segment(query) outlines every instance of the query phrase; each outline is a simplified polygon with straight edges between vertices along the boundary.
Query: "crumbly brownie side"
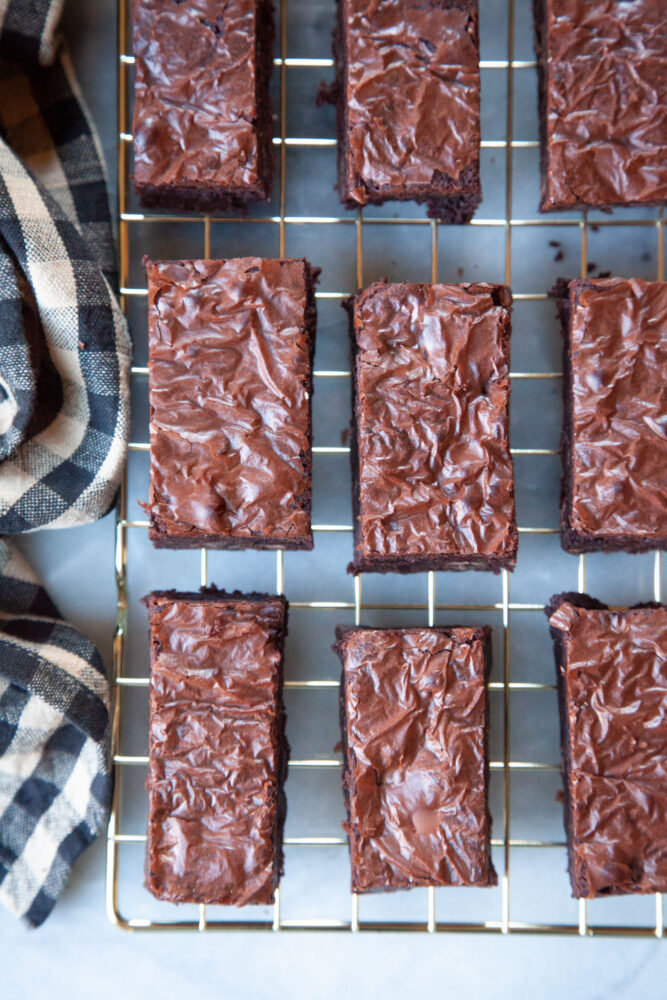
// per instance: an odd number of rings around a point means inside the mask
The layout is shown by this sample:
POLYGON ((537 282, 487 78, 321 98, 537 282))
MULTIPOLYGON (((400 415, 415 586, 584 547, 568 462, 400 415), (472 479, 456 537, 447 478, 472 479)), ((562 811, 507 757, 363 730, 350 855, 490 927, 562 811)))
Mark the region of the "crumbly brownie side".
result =
MULTIPOLYGON (((558 629, 550 628, 550 634, 553 641, 556 666, 560 737, 564 799, 564 824, 566 833, 568 860, 568 873, 570 878, 573 894, 578 898, 586 895, 587 886, 577 878, 574 854, 574 837, 571 774, 569 715, 567 708, 567 695, 565 683, 565 653, 562 634, 558 629)), ((570 592, 553 595, 544 612, 548 619, 564 601, 585 609, 605 609, 607 606, 585 594, 570 592)))
POLYGON ((548 67, 547 44, 547 24, 545 0, 533 0, 534 36, 537 66, 538 88, 538 105, 540 148, 540 168, 541 182, 540 211, 545 211, 544 204, 546 197, 547 180, 549 169, 549 161, 547 135, 547 81, 548 67))

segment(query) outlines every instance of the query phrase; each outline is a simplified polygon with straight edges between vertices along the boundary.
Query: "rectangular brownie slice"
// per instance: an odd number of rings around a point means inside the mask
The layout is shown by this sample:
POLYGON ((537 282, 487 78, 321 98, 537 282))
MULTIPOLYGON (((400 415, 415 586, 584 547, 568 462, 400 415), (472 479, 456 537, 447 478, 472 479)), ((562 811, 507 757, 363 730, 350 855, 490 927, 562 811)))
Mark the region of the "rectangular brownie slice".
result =
POLYGON ((427 202, 429 215, 450 223, 468 222, 481 201, 479 166, 480 144, 480 102, 478 0, 411 0, 398 4, 390 0, 338 0, 338 26, 334 38, 337 78, 339 190, 344 203, 349 207, 383 203, 389 200, 427 202))
POLYGON ((354 423, 352 458, 355 557, 349 571, 498 570, 515 566, 518 541, 515 513, 513 465, 509 444, 509 355, 511 292, 501 285, 391 284, 379 281, 357 295, 350 306, 353 371, 354 423))
POLYGON ((664 0, 534 0, 540 103, 542 168, 541 211, 590 207, 605 208, 618 205, 657 204, 667 200, 667 23, 664 0))
POLYGON ((286 807, 283 789, 289 751, 284 735, 283 678, 283 650, 287 627, 287 603, 283 597, 231 594, 210 590, 199 593, 155 592, 146 597, 151 633, 150 740, 148 780, 149 808, 146 886, 157 898, 174 902, 238 905, 272 903, 283 865, 282 838, 286 807))
POLYGON ((667 398, 664 374, 667 369, 667 283, 611 278, 607 279, 580 279, 558 285, 554 290, 562 320, 564 340, 564 426, 562 446, 564 476, 561 500, 562 547, 573 553, 601 550, 642 551, 667 547, 667 438, 666 434, 667 398))
POLYGON ((223 209, 269 198, 272 177, 272 123, 268 84, 272 68, 273 8, 271 0, 196 0, 132 0, 135 69, 133 133, 134 145, 134 185, 144 204, 175 209, 223 209))
POLYGON ((265 548, 312 549, 311 514, 312 454, 311 396, 315 325, 314 272, 306 261, 242 258, 223 261, 164 261, 147 263, 149 302, 149 370, 151 471, 149 504, 150 537, 158 547, 265 548))
POLYGON ((488 710, 486 681, 490 667, 490 630, 486 628, 437 628, 376 629, 370 628, 337 629, 336 650, 342 662, 341 715, 344 752, 343 786, 347 806, 353 892, 362 892, 424 886, 468 885, 491 886, 498 880, 490 856, 491 820, 488 807, 488 710))
POLYGON ((553 597, 547 611, 557 662, 565 791, 565 822, 568 840, 569 870, 574 897, 590 897, 667 891, 667 607, 655 604, 615 612, 586 595, 565 593, 553 597))

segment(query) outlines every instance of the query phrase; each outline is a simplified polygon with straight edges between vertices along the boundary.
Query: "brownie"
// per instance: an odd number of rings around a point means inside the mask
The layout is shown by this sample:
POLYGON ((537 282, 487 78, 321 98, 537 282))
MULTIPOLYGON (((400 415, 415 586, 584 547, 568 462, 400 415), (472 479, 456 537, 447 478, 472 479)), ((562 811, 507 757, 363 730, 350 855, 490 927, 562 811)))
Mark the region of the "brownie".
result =
POLYGON ((173 902, 236 905, 272 903, 283 865, 282 838, 286 807, 283 789, 289 752, 284 733, 283 682, 283 650, 287 627, 287 602, 280 596, 229 594, 211 589, 199 593, 155 592, 144 598, 149 614, 151 635, 150 742, 148 779, 149 807, 146 886, 156 897, 173 902))
POLYGON ((171 208, 211 210, 243 206, 269 197, 272 178, 272 120, 269 93, 273 40, 273 6, 271 0, 187 0, 133 0, 133 45, 135 60, 134 117, 134 185, 144 204, 171 208))
POLYGON ((151 469, 149 501, 150 537, 158 547, 187 548, 201 546, 220 548, 311 549, 312 433, 311 417, 312 367, 316 319, 314 293, 315 272, 304 259, 280 260, 242 258, 223 261, 164 261, 147 263, 149 298, 149 372, 151 469))
POLYGON ((497 880, 490 853, 491 819, 488 807, 488 709, 486 681, 490 667, 490 628, 435 628, 378 629, 368 628, 337 629, 336 650, 342 661, 341 714, 344 754, 343 788, 348 812, 347 830, 350 846, 353 892, 400 889, 414 886, 495 885, 497 880))
POLYGON ((667 201, 667 21, 664 0, 534 0, 540 103, 542 167, 541 211, 587 207, 604 208, 620 205, 657 204, 667 201))
POLYGON ((561 499, 562 546, 573 554, 603 549, 636 552, 667 547, 667 438, 664 431, 667 402, 664 373, 667 369, 667 283, 613 278, 560 282, 553 291, 558 301, 564 337, 564 426, 562 448, 564 474, 561 499))
POLYGON ((378 281, 349 302, 353 364, 353 409, 352 460, 355 555, 349 571, 498 570, 515 566, 518 541, 515 513, 513 465, 509 445, 509 354, 511 291, 500 285, 391 284, 378 281))
POLYGON ((391 0, 338 0, 338 26, 333 39, 337 78, 334 94, 337 101, 338 163, 340 197, 348 207, 381 204, 390 200, 427 202, 429 215, 450 223, 468 222, 481 201, 480 166, 480 102, 478 0, 407 0, 399 5, 391 0))
POLYGON ((547 611, 556 654, 560 707, 565 793, 565 821, 568 841, 569 867, 573 895, 578 898, 667 891, 667 607, 654 604, 614 612, 586 595, 564 593, 553 597, 547 611))

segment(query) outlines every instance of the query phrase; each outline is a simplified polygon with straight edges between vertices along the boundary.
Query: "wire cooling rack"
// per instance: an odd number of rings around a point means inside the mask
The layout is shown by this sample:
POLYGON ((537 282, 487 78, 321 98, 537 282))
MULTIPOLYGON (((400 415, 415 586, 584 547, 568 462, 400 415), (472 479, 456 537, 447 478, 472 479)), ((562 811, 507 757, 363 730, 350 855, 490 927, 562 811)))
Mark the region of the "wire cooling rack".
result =
POLYGON ((134 426, 119 508, 115 553, 118 605, 114 658, 113 756, 116 782, 108 835, 107 908, 112 922, 128 930, 323 930, 460 931, 665 936, 662 896, 575 902, 570 898, 562 820, 557 712, 552 658, 542 606, 552 593, 577 587, 617 605, 661 597, 661 554, 569 557, 560 550, 558 536, 560 345, 546 290, 556 274, 585 275, 604 265, 618 274, 664 279, 664 213, 652 209, 538 217, 537 101, 530 0, 487 0, 481 5, 483 206, 468 227, 449 227, 427 219, 419 207, 405 204, 348 213, 332 201, 336 149, 332 113, 311 110, 319 76, 333 77, 330 42, 335 0, 281 0, 273 82, 278 168, 273 202, 242 216, 167 215, 140 209, 130 188, 132 63, 128 0, 119 0, 118 173, 122 303, 133 327, 136 363, 132 370, 134 426), (146 328, 146 290, 139 261, 146 252, 154 256, 304 255, 323 268, 315 378, 315 550, 311 553, 172 553, 152 550, 147 538, 148 523, 133 516, 148 487, 146 328), (514 280, 515 320, 512 379, 514 452, 520 525, 519 563, 514 575, 420 573, 413 578, 344 575, 353 548, 350 510, 347 442, 319 444, 320 434, 345 426, 349 418, 349 371, 330 362, 346 356, 346 319, 331 312, 348 293, 383 275, 404 280, 514 280), (151 588, 191 589, 210 580, 227 588, 286 590, 291 605, 286 687, 289 738, 294 746, 287 787, 286 872, 272 908, 177 907, 154 900, 141 886, 146 814, 148 628, 137 599, 151 588), (329 647, 340 620, 376 625, 434 623, 492 624, 495 668, 490 679, 492 847, 500 883, 497 889, 430 889, 360 898, 350 893, 347 845, 341 830, 340 756, 336 752, 338 664, 329 647), (326 290, 341 261, 351 261, 348 287, 326 290), (593 239, 603 264, 588 261, 593 239), (522 524, 548 515, 548 527, 522 524), (330 515, 329 523, 318 523, 318 511, 330 515), (309 122, 317 136, 300 134, 309 122))

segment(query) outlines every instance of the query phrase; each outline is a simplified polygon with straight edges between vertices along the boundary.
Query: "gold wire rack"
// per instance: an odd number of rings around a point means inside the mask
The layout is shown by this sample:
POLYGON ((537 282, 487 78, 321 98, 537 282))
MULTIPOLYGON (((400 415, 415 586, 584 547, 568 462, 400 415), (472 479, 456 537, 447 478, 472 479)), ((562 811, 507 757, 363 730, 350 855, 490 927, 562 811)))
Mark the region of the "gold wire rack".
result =
MULTIPOLYGON (((117 620, 114 645, 114 696, 112 736, 115 788, 108 830, 106 910, 112 923, 131 931, 188 930, 273 930, 373 931, 531 933, 665 937, 663 896, 655 895, 654 919, 625 924, 590 921, 588 901, 579 900, 577 918, 567 922, 513 920, 511 909, 511 853, 523 849, 556 849, 562 857, 562 878, 566 881, 564 840, 515 838, 510 833, 510 792, 512 775, 518 772, 559 772, 561 763, 512 759, 510 736, 512 694, 521 691, 553 691, 556 685, 512 679, 510 628, 515 613, 543 611, 543 603, 511 601, 509 573, 502 571, 498 599, 487 603, 437 603, 435 572, 426 573, 424 603, 375 603, 362 600, 362 575, 353 577, 350 601, 290 601, 290 608, 348 612, 360 625, 364 611, 422 612, 429 626, 434 624, 438 612, 497 613, 502 623, 502 678, 488 684, 502 699, 502 754, 490 764, 491 772, 502 779, 502 816, 493 816, 499 833, 491 843, 501 856, 499 910, 475 921, 438 919, 436 890, 428 889, 424 919, 364 919, 359 897, 351 893, 347 920, 323 915, 288 919, 281 915, 281 892, 278 888, 272 914, 268 919, 210 919, 206 906, 200 906, 197 920, 154 919, 122 914, 118 892, 122 877, 119 849, 126 843, 141 851, 146 834, 123 832, 121 825, 125 770, 147 767, 147 756, 122 754, 121 734, 126 700, 135 690, 148 688, 149 677, 132 675, 126 671, 128 628, 128 531, 147 531, 148 522, 129 518, 127 469, 120 495, 116 532, 115 567, 117 586, 117 620)), ((279 80, 279 133, 273 140, 278 156, 279 214, 235 217, 129 211, 131 159, 130 96, 134 60, 130 50, 130 0, 118 0, 118 178, 121 302, 127 314, 132 298, 147 295, 145 287, 132 287, 129 282, 132 232, 137 223, 197 223, 201 228, 203 257, 211 256, 211 228, 240 223, 277 229, 280 256, 285 256, 286 232, 290 226, 321 225, 323 234, 334 224, 356 227, 356 285, 363 287, 365 227, 406 225, 430 227, 430 280, 438 281, 438 237, 441 223, 424 218, 375 217, 362 211, 334 216, 286 214, 287 150, 291 147, 336 146, 335 138, 291 138, 287 133, 288 74, 291 68, 331 68, 331 58, 289 58, 288 53, 289 0, 280 0, 279 56, 273 60, 279 80)), ((512 232, 518 227, 572 227, 580 233, 580 272, 587 276, 589 228, 636 226, 655 228, 657 241, 657 280, 664 280, 665 210, 640 218, 609 216, 590 223, 586 212, 573 217, 514 218, 513 213, 513 151, 537 147, 537 139, 514 139, 514 94, 516 73, 535 68, 535 61, 515 59, 515 8, 522 0, 507 0, 507 58, 481 61, 481 69, 504 75, 506 90, 505 139, 482 139, 482 149, 501 149, 507 157, 503 217, 473 219, 469 226, 501 229, 504 233, 504 281, 512 285, 512 232)), ((285 845, 303 851, 316 847, 347 849, 343 835, 285 837, 285 845)), ((289 771, 340 769, 340 758, 291 759, 289 771)), ((286 688, 309 692, 338 687, 338 680, 314 679, 286 680, 286 688)), ((561 371, 512 371, 510 380, 558 380, 561 371)), ((351 554, 351 524, 313 524, 315 534, 339 533, 348 536, 351 554)), ((275 585, 278 594, 284 591, 284 552, 263 555, 276 560, 275 585)), ((652 572, 654 600, 661 600, 661 555, 655 552, 652 572)), ((557 448, 512 448, 514 456, 558 456, 557 448)), ((315 457, 349 453, 349 446, 314 446, 315 457)), ((521 536, 558 534, 558 527, 518 527, 521 536)), ((315 370, 316 380, 348 379, 348 370, 315 370)), ((576 557, 578 590, 586 590, 586 556, 576 557)), ((199 553, 201 585, 209 584, 208 555, 205 548, 199 553)), ((547 299, 545 291, 514 294, 515 301, 547 299)), ((146 388, 147 368, 134 366, 131 376, 146 388)), ((319 300, 345 298, 352 290, 317 293, 319 300)), ((129 452, 148 451, 148 443, 132 441, 129 452)), ((555 578, 550 593, 563 588, 555 578)), ((524 1, 521 14, 531 14, 524 1)), ((342 573, 347 554, 340 556, 342 573)), ((135 339, 143 333, 134 329, 135 339)))

